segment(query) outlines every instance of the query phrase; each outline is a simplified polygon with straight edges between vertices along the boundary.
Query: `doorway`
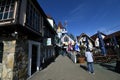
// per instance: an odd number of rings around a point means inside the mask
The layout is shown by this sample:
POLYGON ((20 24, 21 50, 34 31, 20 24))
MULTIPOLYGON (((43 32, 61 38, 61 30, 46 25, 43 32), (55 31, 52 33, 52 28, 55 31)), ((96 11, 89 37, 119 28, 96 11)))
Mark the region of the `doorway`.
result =
POLYGON ((30 76, 36 72, 37 71, 39 71, 40 67, 40 63, 41 65, 40 60, 40 51, 41 53, 40 46, 40 42, 33 41, 29 40, 28 43, 28 75, 30 76))
POLYGON ((35 73, 37 70, 37 46, 36 45, 32 45, 32 59, 31 70, 31 74, 35 73))

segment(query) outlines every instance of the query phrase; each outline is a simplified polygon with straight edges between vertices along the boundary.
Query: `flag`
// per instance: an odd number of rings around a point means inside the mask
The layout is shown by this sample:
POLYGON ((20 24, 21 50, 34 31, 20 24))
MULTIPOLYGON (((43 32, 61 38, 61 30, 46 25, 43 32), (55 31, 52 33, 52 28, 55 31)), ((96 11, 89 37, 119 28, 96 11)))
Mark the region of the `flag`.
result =
POLYGON ((79 51, 78 52, 80 51, 78 43, 76 43, 75 46, 75 51, 79 51))
POLYGON ((89 48, 89 44, 87 36, 86 38, 86 44, 88 50, 89 48))
POLYGON ((98 31, 99 44, 100 47, 103 55, 106 55, 106 50, 104 45, 104 41, 103 40, 100 32, 98 31))

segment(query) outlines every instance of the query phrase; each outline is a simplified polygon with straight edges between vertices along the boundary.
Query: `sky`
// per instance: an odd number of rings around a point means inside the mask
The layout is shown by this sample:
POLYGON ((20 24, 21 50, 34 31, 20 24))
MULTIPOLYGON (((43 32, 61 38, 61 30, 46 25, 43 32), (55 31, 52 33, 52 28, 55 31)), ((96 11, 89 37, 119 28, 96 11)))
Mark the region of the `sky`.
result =
POLYGON ((65 26, 69 34, 70 33, 74 35, 74 36, 78 36, 82 33, 84 33, 90 36, 94 35, 98 31, 100 31, 106 34, 109 34, 114 32, 120 30, 120 0, 38 0, 39 3, 46 15, 50 15, 55 21, 57 25, 59 23, 57 22, 62 22, 62 24, 67 23, 67 25, 65 26))

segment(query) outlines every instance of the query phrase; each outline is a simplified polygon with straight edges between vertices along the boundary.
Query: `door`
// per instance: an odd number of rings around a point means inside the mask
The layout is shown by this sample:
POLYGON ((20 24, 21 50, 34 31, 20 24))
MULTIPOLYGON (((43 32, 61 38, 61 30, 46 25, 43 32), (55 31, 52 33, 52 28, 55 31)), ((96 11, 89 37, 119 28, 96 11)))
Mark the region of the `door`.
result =
POLYGON ((32 59, 31 70, 31 74, 35 73, 37 70, 37 46, 36 45, 32 45, 32 59))
POLYGON ((41 53, 40 48, 40 43, 38 42, 29 40, 28 43, 28 55, 29 53, 28 58, 28 75, 30 76, 37 71, 39 71, 40 67, 40 63, 41 65, 40 60, 40 51, 41 53))

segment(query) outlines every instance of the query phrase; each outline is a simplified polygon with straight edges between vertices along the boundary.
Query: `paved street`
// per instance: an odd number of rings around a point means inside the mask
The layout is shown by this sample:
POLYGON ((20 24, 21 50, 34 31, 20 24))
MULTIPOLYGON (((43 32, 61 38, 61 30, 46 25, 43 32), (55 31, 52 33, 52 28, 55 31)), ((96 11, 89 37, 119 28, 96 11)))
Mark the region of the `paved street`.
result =
POLYGON ((27 80, 120 80, 120 74, 117 73, 113 71, 114 67, 114 64, 111 65, 107 64, 101 64, 103 65, 95 64, 94 68, 95 66, 95 74, 96 75, 90 74, 86 71, 86 65, 84 64, 83 63, 80 67, 80 64, 74 64, 66 55, 65 57, 60 55, 55 61, 56 62, 53 62, 45 69, 41 71, 36 73, 30 78, 27 80))

